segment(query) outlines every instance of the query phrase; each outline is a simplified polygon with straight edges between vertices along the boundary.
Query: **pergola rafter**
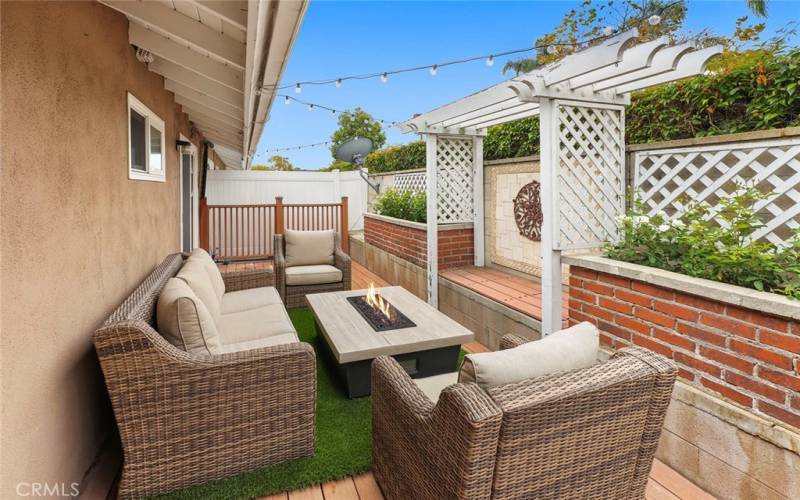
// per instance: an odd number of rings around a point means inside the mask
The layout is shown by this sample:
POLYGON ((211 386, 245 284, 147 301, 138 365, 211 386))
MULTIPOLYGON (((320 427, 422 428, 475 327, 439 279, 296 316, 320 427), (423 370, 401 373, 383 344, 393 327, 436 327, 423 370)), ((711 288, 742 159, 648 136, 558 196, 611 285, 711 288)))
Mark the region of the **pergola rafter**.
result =
POLYGON ((638 30, 633 29, 608 38, 602 42, 550 65, 519 76, 410 119, 401 125, 401 131, 425 135, 428 196, 428 301, 437 305, 438 273, 437 224, 472 220, 475 233, 475 265, 483 266, 483 182, 482 141, 488 127, 540 115, 541 200, 544 219, 542 230, 542 333, 546 335, 561 328, 561 250, 597 247, 618 237, 615 218, 624 212, 625 172, 624 109, 630 102, 629 92, 703 73, 708 60, 723 51, 720 46, 700 48, 693 42, 671 45, 666 37, 637 44, 638 30))

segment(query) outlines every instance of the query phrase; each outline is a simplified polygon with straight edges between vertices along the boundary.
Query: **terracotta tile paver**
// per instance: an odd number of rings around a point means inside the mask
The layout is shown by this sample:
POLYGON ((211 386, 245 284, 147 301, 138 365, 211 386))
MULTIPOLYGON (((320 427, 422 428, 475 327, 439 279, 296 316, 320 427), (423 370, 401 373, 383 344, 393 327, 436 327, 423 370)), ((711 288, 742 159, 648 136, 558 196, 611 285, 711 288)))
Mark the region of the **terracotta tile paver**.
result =
MULTIPOLYGON (((514 274, 497 269, 482 267, 469 266, 464 268, 449 269, 440 273, 440 277, 462 286, 517 311, 537 319, 541 319, 541 285, 531 279, 526 279, 514 274)), ((565 293, 563 300, 562 317, 567 318, 567 306, 568 298, 565 293)))

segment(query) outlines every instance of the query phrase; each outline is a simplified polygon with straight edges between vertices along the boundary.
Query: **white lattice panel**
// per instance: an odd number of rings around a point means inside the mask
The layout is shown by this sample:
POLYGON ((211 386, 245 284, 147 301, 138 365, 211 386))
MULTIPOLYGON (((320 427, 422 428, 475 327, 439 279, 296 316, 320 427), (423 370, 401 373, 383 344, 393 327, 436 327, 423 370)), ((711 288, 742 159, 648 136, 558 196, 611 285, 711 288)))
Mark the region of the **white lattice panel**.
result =
POLYGON ((394 188, 400 191, 425 192, 426 188, 427 176, 425 172, 412 172, 410 173, 399 173, 394 175, 394 188))
POLYGON ((469 138, 439 137, 437 141, 436 161, 438 170, 437 181, 438 219, 440 223, 460 223, 473 221, 473 140, 469 138))
POLYGON ((559 220, 557 227, 557 244, 559 249, 591 248, 619 239, 616 217, 624 212, 625 191, 624 180, 624 113, 621 107, 599 107, 558 102, 556 112, 558 144, 556 149, 558 157, 557 163, 559 220))
POLYGON ((789 240, 800 225, 800 138, 733 143, 709 146, 645 151, 634 153, 634 185, 637 198, 642 201, 652 214, 662 210, 672 217, 681 214, 686 199, 708 203, 713 207, 719 199, 735 192, 741 184, 756 186, 763 192, 772 194, 770 199, 762 201, 755 208, 759 211, 765 226, 752 235, 757 239, 764 238, 778 245, 782 245, 789 240))

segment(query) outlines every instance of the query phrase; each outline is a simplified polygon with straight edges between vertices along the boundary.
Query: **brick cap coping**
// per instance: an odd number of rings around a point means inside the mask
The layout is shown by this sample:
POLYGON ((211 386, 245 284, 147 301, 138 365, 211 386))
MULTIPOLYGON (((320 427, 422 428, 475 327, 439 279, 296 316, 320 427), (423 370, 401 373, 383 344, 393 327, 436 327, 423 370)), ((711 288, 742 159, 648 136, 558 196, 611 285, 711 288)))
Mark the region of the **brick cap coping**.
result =
MULTIPOLYGON (((373 213, 365 213, 364 217, 370 218, 401 226, 427 231, 427 224, 381 215, 373 213)), ((473 228, 473 223, 456 223, 454 224, 439 224, 438 229, 441 231, 469 229, 473 228)))
POLYGON ((579 256, 562 256, 562 263, 620 276, 679 291, 685 293, 778 316, 800 320, 800 302, 777 294, 769 293, 705 279, 692 277, 673 272, 593 255, 581 255, 579 256))

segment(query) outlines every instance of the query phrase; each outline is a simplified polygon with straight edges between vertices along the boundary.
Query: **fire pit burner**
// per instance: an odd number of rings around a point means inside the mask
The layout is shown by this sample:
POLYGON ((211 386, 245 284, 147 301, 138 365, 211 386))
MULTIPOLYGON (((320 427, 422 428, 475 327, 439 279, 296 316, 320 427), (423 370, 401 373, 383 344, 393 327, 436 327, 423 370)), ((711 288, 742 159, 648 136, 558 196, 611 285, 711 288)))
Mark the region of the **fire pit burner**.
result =
POLYGON ((374 296, 377 301, 383 305, 383 309, 375 307, 368 302, 367 296, 361 296, 347 297, 348 302, 358 311, 376 332, 379 332, 413 327, 417 325, 409 319, 381 296, 377 294, 374 296))

